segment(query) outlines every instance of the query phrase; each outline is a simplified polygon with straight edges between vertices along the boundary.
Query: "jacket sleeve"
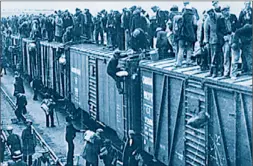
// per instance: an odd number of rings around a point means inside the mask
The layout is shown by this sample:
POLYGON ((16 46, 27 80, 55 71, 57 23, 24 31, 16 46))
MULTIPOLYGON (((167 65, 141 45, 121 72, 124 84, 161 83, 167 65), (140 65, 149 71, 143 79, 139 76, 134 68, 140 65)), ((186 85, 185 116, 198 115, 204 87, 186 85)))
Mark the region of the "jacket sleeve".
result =
POLYGON ((210 34, 209 35, 210 29, 209 22, 209 18, 207 18, 204 23, 204 42, 207 43, 209 42, 210 34))

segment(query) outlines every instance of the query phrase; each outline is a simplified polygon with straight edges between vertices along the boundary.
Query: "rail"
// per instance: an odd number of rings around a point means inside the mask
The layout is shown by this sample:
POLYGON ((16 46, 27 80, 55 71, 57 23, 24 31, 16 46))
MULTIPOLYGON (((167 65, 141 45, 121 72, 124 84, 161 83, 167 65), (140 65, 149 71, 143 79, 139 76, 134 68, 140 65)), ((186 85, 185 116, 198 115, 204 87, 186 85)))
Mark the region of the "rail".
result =
MULTIPOLYGON (((55 163, 58 166, 64 166, 64 164, 60 162, 59 158, 56 155, 50 147, 42 137, 39 133, 34 127, 33 125, 32 128, 36 136, 36 137, 44 149, 48 150, 51 158, 55 163)), ((1 86, 1 91, 4 95, 5 98, 12 108, 12 109, 16 109, 15 103, 14 102, 4 89, 1 86)), ((6 137, 6 135, 3 131, 2 133, 4 137, 4 139, 8 139, 6 137)))

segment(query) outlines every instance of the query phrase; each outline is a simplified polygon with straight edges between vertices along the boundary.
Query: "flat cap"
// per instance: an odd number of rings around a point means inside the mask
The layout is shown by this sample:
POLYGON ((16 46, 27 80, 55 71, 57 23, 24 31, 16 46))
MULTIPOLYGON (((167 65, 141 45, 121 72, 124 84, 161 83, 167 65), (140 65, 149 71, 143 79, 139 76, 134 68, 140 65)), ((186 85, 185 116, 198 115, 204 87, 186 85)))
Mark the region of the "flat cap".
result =
POLYGON ((218 3, 220 2, 218 1, 212 1, 212 4, 213 6, 217 4, 218 3))
POLYGON ((209 14, 213 12, 215 12, 213 8, 212 8, 208 10, 207 9, 207 14, 209 14))
POLYGON ((221 10, 222 11, 226 11, 230 10, 230 6, 228 5, 226 5, 222 7, 221 10))
POLYGON ((13 127, 11 126, 7 126, 6 130, 9 131, 13 130, 13 127))

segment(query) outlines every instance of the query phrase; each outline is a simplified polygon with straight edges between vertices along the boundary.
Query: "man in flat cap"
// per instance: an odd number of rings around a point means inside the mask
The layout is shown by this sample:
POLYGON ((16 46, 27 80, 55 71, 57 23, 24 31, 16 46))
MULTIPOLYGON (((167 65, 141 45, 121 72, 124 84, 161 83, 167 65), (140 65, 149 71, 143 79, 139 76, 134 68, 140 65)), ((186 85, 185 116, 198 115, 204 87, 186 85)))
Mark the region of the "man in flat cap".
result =
POLYGON ((237 28, 240 28, 247 24, 252 24, 252 10, 251 1, 247 1, 243 4, 245 5, 244 9, 240 12, 239 17, 239 21, 238 19, 239 23, 239 27, 237 28))
POLYGON ((35 160, 33 163, 33 166, 51 166, 51 164, 49 158, 49 151, 45 149, 39 152, 39 153, 43 154, 42 155, 36 159, 35 160))
POLYGON ((219 5, 219 1, 215 0, 217 1, 212 1, 212 5, 216 13, 221 13, 221 6, 219 5))
POLYGON ((15 151, 12 157, 13 161, 13 163, 8 163, 8 166, 10 165, 13 166, 28 166, 22 159, 23 155, 21 151, 20 150, 16 150, 18 151, 15 151))

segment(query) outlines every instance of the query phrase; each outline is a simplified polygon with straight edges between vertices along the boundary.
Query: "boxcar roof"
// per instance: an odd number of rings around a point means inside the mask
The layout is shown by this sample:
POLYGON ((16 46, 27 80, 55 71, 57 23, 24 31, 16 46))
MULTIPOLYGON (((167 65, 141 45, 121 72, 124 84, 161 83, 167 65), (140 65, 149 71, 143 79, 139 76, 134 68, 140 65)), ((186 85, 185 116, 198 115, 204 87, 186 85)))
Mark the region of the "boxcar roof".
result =
POLYGON ((113 55, 113 51, 112 51, 107 48, 100 46, 98 46, 94 44, 78 44, 71 46, 70 49, 76 50, 78 51, 87 53, 92 54, 103 57, 112 57, 113 55))
POLYGON ((44 41, 40 41, 40 44, 44 46, 49 46, 55 48, 64 47, 64 44, 62 43, 57 42, 53 41, 53 42, 44 41))
POLYGON ((165 60, 156 61, 144 60, 140 62, 140 67, 152 70, 166 74, 184 78, 191 78, 200 80, 200 81, 221 87, 228 88, 232 88, 236 90, 243 90, 252 93, 252 76, 248 75, 239 76, 236 80, 233 80, 229 78, 223 78, 219 77, 215 78, 207 77, 209 78, 204 77, 210 72, 206 71, 201 71, 199 66, 189 66, 191 67, 184 66, 177 68, 174 67, 175 61, 175 59, 163 59, 165 60))

